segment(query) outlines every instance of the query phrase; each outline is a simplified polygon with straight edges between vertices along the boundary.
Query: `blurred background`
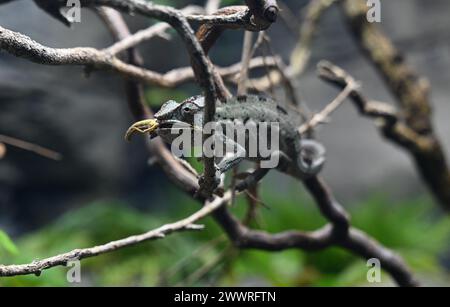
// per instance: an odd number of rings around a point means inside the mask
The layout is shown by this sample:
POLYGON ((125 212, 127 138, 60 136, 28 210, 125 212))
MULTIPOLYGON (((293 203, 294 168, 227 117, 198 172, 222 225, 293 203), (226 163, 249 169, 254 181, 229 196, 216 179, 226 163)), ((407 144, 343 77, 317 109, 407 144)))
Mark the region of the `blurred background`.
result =
MULTIPOLYGON (((0 162, 0 263, 20 263, 81 247, 87 247, 148 230, 194 212, 199 206, 174 188, 157 167, 150 167, 142 139, 137 138, 128 144, 122 138, 132 119, 125 102, 122 78, 111 73, 96 71, 87 77, 81 67, 52 67, 35 64, 0 52, 0 134, 35 143, 61 153, 62 161, 55 161, 9 146, 0 162)), ((450 285, 450 221, 438 207, 424 186, 407 154, 381 139, 371 120, 360 118, 352 104, 346 104, 333 115, 332 122, 320 128, 318 137, 328 150, 328 161, 323 174, 340 202, 351 212, 353 223, 402 255, 426 285, 450 285)), ((207 218, 204 232, 175 234, 161 241, 149 243, 82 262, 83 285, 268 285, 287 286, 310 285, 365 285, 367 268, 365 262, 340 249, 309 253, 294 250, 278 253, 233 250, 216 224, 207 218)), ((449 89, 450 79, 450 1, 397 0, 382 2, 381 26, 420 74, 428 78, 431 84, 435 128, 450 155, 449 89)), ((395 99, 389 92, 369 62, 364 59, 347 31, 338 7, 332 7, 323 16, 312 50, 312 57, 307 69, 298 81, 299 94, 312 110, 318 111, 337 95, 337 90, 316 78, 315 65, 320 59, 327 59, 344 68, 363 84, 362 91, 372 99, 394 103, 395 99)), ((0 7, 0 26, 25 34, 47 46, 63 48, 81 46, 103 48, 113 43, 110 34, 95 14, 87 10, 82 10, 82 22, 68 28, 50 17, 29 1, 16 1, 0 7)), ((273 231, 292 229, 312 230, 326 223, 300 185, 287 177, 273 172, 262 184, 261 197, 268 208, 262 208, 254 226, 273 231)), ((162 72, 188 64, 188 57, 175 33, 171 41, 155 38, 140 47, 147 67, 162 72)), ((223 67, 240 61, 243 35, 242 31, 228 31, 210 53, 213 62, 223 67)), ((68 286, 65 267, 46 271, 39 277, 31 276, 1 279, 0 285, 49 285, 68 286)), ((146 100, 155 109, 167 99, 180 100, 198 93, 198 86, 191 84, 172 90, 146 86, 146 100)), ((268 32, 276 52, 288 60, 298 36, 279 21, 268 32)), ((127 19, 133 32, 150 25, 153 21, 136 16, 127 19)), ((299 17, 308 0, 285 0, 287 4, 299 17)), ((203 1, 159 1, 180 8, 188 4, 203 5, 203 1)), ((239 216, 245 211, 245 200, 239 199, 233 209, 239 216)), ((222 1, 222 5, 240 4, 244 1, 222 1)), ((391 284, 388 275, 383 274, 383 284, 391 284)))

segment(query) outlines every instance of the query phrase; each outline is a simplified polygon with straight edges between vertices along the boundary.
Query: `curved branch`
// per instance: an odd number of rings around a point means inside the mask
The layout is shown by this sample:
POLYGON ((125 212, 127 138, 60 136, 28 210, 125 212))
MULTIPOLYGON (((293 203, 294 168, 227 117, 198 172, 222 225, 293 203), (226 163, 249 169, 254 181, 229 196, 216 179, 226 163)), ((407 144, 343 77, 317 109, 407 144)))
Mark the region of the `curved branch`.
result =
MULTIPOLYGON (((150 84, 168 88, 172 88, 187 82, 194 80, 195 76, 191 67, 179 68, 163 74, 144 69, 135 65, 126 63, 107 52, 108 48, 103 51, 87 47, 70 48, 60 49, 44 46, 28 37, 19 33, 0 27, 0 49, 4 50, 15 56, 24 58, 36 63, 48 65, 73 65, 88 66, 92 68, 110 70, 118 73, 126 77, 150 84)), ((217 71, 220 76, 228 79, 239 73, 241 65, 238 63, 227 67, 218 67, 217 71)), ((262 58, 253 58, 250 63, 250 68, 252 69, 264 66, 264 62, 262 58)), ((266 60, 269 66, 274 66, 276 59, 270 58, 266 60)))
POLYGON ((432 150, 412 150, 406 147, 414 160, 422 178, 445 210, 450 213, 450 170, 446 155, 439 139, 434 130, 432 123, 432 107, 429 97, 430 87, 428 81, 419 75, 406 61, 402 54, 385 34, 375 24, 367 22, 366 15, 368 8, 363 0, 346 0, 341 2, 342 11, 347 21, 350 30, 359 46, 366 56, 374 65, 385 81, 390 90, 397 98, 401 110, 405 118, 405 127, 421 137, 426 138, 431 145, 432 150))
POLYGON ((321 209, 322 213, 332 222, 318 230, 311 232, 289 231, 283 232, 276 234, 270 234, 264 231, 254 230, 250 229, 229 213, 228 209, 223 207, 213 213, 215 219, 225 231, 236 247, 258 249, 270 251, 278 251, 287 249, 298 248, 308 251, 315 251, 324 249, 333 246, 340 246, 355 254, 367 259, 375 258, 379 260, 382 268, 387 271, 398 284, 402 286, 413 287, 420 285, 400 256, 399 256, 383 246, 360 230, 348 227, 349 223, 347 214, 337 201, 333 197, 330 191, 326 189, 322 182, 317 179, 313 179, 307 186, 321 209))
MULTIPOLYGON (((156 36, 168 37, 166 31, 170 29, 170 25, 166 23, 161 22, 151 26, 145 29, 138 31, 132 35, 130 34, 120 39, 114 44, 103 51, 105 51, 112 55, 116 55, 121 52, 138 45, 143 42, 148 40, 156 36)), ((191 5, 179 10, 183 13, 189 14, 190 13, 200 13, 204 12, 203 8, 191 5)), ((97 9, 99 10, 109 9, 105 7, 97 9)))
MULTIPOLYGON (((370 101, 355 87, 352 87, 349 96, 352 100, 355 106, 361 115, 378 120, 378 125, 381 132, 384 136, 393 142, 402 147, 413 152, 423 151, 428 152, 433 152, 433 142, 427 137, 419 134, 408 126, 402 118, 401 114, 390 105, 386 103, 370 101)), ((341 89, 347 88, 353 84, 357 84, 357 81, 343 69, 327 61, 321 61, 318 65, 319 77, 325 81, 341 89)))
POLYGON ((142 80, 151 84, 157 84, 163 86, 170 86, 171 84, 164 79, 162 75, 157 73, 128 64, 109 54, 93 48, 85 47, 60 49, 44 46, 25 35, 6 29, 0 26, 0 48, 15 56, 27 59, 36 63, 48 65, 75 65, 88 66, 100 69, 108 69, 114 71, 131 78, 142 80))

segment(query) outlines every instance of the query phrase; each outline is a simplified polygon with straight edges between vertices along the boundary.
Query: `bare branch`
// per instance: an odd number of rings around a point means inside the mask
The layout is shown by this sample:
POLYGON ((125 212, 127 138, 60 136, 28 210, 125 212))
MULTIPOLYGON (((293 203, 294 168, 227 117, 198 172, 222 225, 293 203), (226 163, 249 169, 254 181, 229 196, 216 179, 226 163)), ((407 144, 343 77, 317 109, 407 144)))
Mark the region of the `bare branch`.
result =
POLYGON ((4 144, 7 144, 24 150, 29 151, 46 158, 58 161, 62 159, 62 155, 59 153, 36 144, 28 142, 23 140, 0 134, 0 148, 3 144, 3 146, 0 150, 0 158, 3 157, 6 151, 4 144))
POLYGON ((311 0, 306 9, 306 13, 303 21, 300 28, 300 32, 298 41, 291 55, 291 73, 296 76, 301 75, 304 70, 305 69, 310 57, 311 51, 310 51, 312 42, 317 29, 318 24, 322 15, 336 0, 311 0))
MULTIPOLYGON (((311 112, 309 108, 305 102, 300 100, 299 96, 297 92, 297 88, 295 80, 298 76, 293 76, 290 72, 291 68, 286 65, 281 58, 277 57, 276 60, 276 71, 281 77, 281 82, 284 87, 285 92, 291 105, 293 106, 295 110, 299 112, 302 117, 306 122, 311 116, 311 112)), ((264 42, 270 55, 275 58, 275 53, 272 47, 270 38, 268 36, 264 36, 264 42)), ((271 78, 275 77, 273 72, 268 72, 268 79, 273 85, 273 81, 271 78)))
POLYGON ((6 148, 5 144, 0 142, 0 160, 3 159, 7 152, 7 148, 6 148))
POLYGON ((333 101, 328 104, 322 111, 314 115, 310 120, 299 127, 299 133, 304 134, 318 125, 325 122, 329 117, 347 98, 351 93, 357 89, 358 85, 356 82, 349 82, 346 86, 333 101))
POLYGON ((368 8, 363 0, 345 0, 340 3, 350 30, 359 46, 366 56, 375 66, 392 92, 397 98, 399 105, 405 119, 405 123, 402 128, 413 132, 423 138, 427 138, 430 147, 414 151, 407 144, 403 145, 411 154, 423 179, 445 210, 450 213, 450 171, 446 156, 439 139, 434 131, 431 118, 432 108, 429 97, 430 87, 428 81, 417 73, 406 61, 403 55, 377 25, 367 22, 366 15, 368 8))
MULTIPOLYGON (((103 69, 115 71, 126 77, 145 82, 149 84, 168 88, 172 88, 184 83, 194 80, 195 77, 191 67, 181 68, 175 69, 164 74, 162 74, 128 64, 111 55, 110 53, 87 47, 59 49, 44 46, 34 41, 28 37, 19 33, 0 27, 0 48, 16 56, 28 59, 36 63, 50 65, 72 65, 89 66, 96 69, 103 69)), ((230 78, 239 73, 242 64, 238 63, 229 67, 221 68, 217 68, 218 73, 224 78, 230 78)), ((250 63, 250 68, 252 69, 264 66, 263 58, 253 58, 250 63)), ((271 57, 268 61, 269 65, 274 65, 275 61, 271 57)), ((115 51, 119 52, 123 51, 122 46, 115 51)), ((129 49, 133 45, 126 45, 129 49)))
POLYGON ((402 286, 418 286, 419 284, 403 261, 398 255, 387 249, 361 231, 353 228, 349 228, 349 218, 347 214, 341 206, 334 198, 330 191, 326 188, 321 180, 317 178, 312 178, 305 184, 315 199, 321 211, 324 215, 331 223, 318 230, 311 232, 287 231, 276 234, 272 234, 262 231, 249 229, 229 213, 227 208, 223 207, 214 212, 213 215, 234 243, 236 247, 244 249, 259 249, 271 251, 278 251, 287 249, 298 248, 308 251, 315 251, 324 249, 333 246, 340 246, 366 259, 375 258, 379 259, 383 268, 390 273, 397 283, 402 286))
MULTIPOLYGON (((168 40, 169 36, 166 32, 171 26, 166 23, 158 23, 145 29, 138 31, 132 35, 130 35, 107 48, 104 51, 112 55, 115 55, 128 49, 136 46, 156 36, 164 37, 168 40)), ((190 5, 180 11, 187 14, 194 13, 201 13, 204 11, 201 7, 190 5)), ((103 9, 108 9, 107 7, 103 9)))
MULTIPOLYGON (((266 76, 250 80, 249 82, 255 90, 263 92, 272 86, 281 84, 287 80, 291 80, 297 78, 303 73, 310 58, 310 50, 320 19, 324 13, 337 0, 311 0, 306 8, 306 12, 299 29, 299 37, 296 46, 292 52, 290 57, 290 61, 289 65, 281 65, 278 69, 274 69, 266 76)), ((296 25, 289 25, 290 28, 296 25)), ((289 16, 287 22, 289 22, 289 16)))
POLYGON ((4 277, 22 275, 33 274, 40 275, 42 271, 56 266, 67 265, 69 261, 79 260, 107 253, 147 241, 160 239, 172 233, 181 231, 192 230, 202 230, 203 226, 194 224, 199 220, 209 215, 230 200, 231 193, 227 192, 222 199, 217 197, 212 201, 206 203, 204 207, 190 216, 182 220, 169 224, 164 225, 158 228, 139 235, 136 235, 97 246, 89 248, 73 250, 69 252, 41 260, 34 261, 31 263, 19 265, 0 265, 0 276, 4 277))
POLYGON ((250 63, 250 61, 252 57, 252 51, 253 33, 251 32, 246 31, 244 35, 244 40, 241 60, 242 66, 241 65, 241 70, 239 76, 237 95, 243 95, 247 93, 247 88, 246 84, 248 77, 248 71, 250 63))
POLYGON ((79 65, 88 66, 98 69, 107 69, 115 71, 125 76, 153 84, 170 87, 172 84, 165 79, 162 75, 151 71, 127 64, 117 58, 106 53, 93 48, 77 48, 57 49, 44 46, 34 41, 28 37, 19 33, 0 27, 0 48, 16 56, 25 58, 33 62, 48 65, 79 65))
MULTIPOLYGON (((392 141, 408 150, 415 152, 417 151, 432 152, 435 145, 430 138, 421 135, 410 128, 401 118, 397 111, 391 105, 381 102, 369 101, 355 88, 349 95, 360 114, 378 120, 377 125, 380 127, 382 134, 392 141)), ((346 88, 351 84, 357 83, 349 74, 342 69, 326 61, 319 62, 319 76, 324 80, 342 89, 346 88)))
POLYGON ((218 10, 220 6, 221 0, 208 0, 206 3, 205 8, 206 14, 211 14, 218 10))
MULTIPOLYGON (((209 23, 203 24, 196 33, 196 35, 202 46, 205 53, 208 53, 211 48, 226 29, 237 29, 241 28, 250 31, 262 31, 266 29, 275 21, 274 17, 278 14, 278 8, 274 0, 266 0, 262 1, 258 0, 248 0, 245 2, 249 5, 249 9, 245 6, 231 6, 222 8, 215 12, 213 16, 220 16, 224 17, 228 16, 232 16, 241 12, 246 12, 243 19, 248 25, 243 25, 239 23, 231 24, 209 23)), ((224 86, 219 77, 215 81, 218 92, 218 97, 222 100, 230 96, 229 92, 224 86)))
MULTIPOLYGON (((177 186, 192 196, 198 188, 197 177, 183 166, 179 162, 164 145, 160 138, 151 141, 147 140, 147 147, 151 155, 177 186)), ((146 104, 144 98, 142 85, 138 82, 131 80, 127 80, 125 85, 128 103, 130 110, 136 121, 152 117, 153 115, 151 111, 146 104)), ((127 25, 121 15, 113 9, 100 8, 100 15, 117 41, 124 39, 131 35, 127 25)), ((129 51, 128 63, 135 65, 143 65, 143 61, 140 54, 136 49, 132 48, 129 51)))

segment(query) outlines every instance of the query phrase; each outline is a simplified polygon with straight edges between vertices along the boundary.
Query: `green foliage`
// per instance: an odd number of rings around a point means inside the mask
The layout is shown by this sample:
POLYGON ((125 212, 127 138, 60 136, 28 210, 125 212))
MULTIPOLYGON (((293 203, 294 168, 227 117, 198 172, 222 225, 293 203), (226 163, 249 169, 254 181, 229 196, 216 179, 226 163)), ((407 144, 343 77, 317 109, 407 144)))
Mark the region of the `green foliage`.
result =
POLYGON ((183 0, 152 0, 150 1, 156 4, 158 4, 172 6, 176 7, 182 4, 184 4, 187 2, 183 0))
POLYGON ((224 0, 221 2, 221 6, 240 5, 242 5, 244 2, 240 0, 224 0))
MULTIPOLYGON (((106 286, 129 285, 262 285, 293 286, 306 285, 313 286, 358 285, 365 284, 367 269, 365 262, 340 248, 331 248, 320 252, 308 253, 297 250, 291 250, 274 253, 255 250, 238 251, 231 249, 222 232, 211 219, 202 221, 206 226, 206 231, 178 233, 167 236, 164 240, 153 241, 112 253, 83 260, 81 265, 83 285, 102 285, 106 286)), ((165 191, 169 198, 159 210, 155 203, 148 213, 139 212, 122 203, 95 203, 66 214, 52 224, 17 241, 21 253, 2 255, 2 263, 23 263, 32 261, 36 257, 42 258, 76 248, 92 246, 130 235, 140 233, 186 216, 198 209, 198 204, 177 192, 165 191)), ((366 231, 384 244, 400 253, 414 270, 422 275, 438 276, 443 270, 437 258, 448 246, 450 235, 450 220, 430 211, 433 205, 425 199, 403 202, 393 202, 376 195, 363 203, 353 205, 352 223, 366 231)), ((290 229, 312 230, 326 223, 317 211, 312 202, 294 188, 286 187, 286 191, 271 194, 269 186, 263 186, 261 197, 270 208, 261 207, 254 227, 274 232, 290 229)), ((66 279, 67 268, 60 267, 44 271, 40 277, 24 276, 0 280, 2 285, 39 285, 68 286, 66 279)), ((244 197, 240 197, 232 209, 236 215, 242 218, 246 210, 244 197)), ((0 245, 4 246, 4 236, 0 231, 0 245)), ((383 281, 388 281, 388 275, 383 273, 383 281)))
POLYGON ((3 232, 5 231, 0 230, 0 255, 5 252, 6 252, 13 255, 17 255, 18 253, 18 249, 14 243, 10 238, 7 233, 3 232))
POLYGON ((169 100, 174 100, 178 102, 179 102, 187 98, 187 96, 185 92, 180 90, 175 89, 153 88, 146 91, 146 101, 148 102, 149 106, 153 107, 157 109, 164 103, 169 100))

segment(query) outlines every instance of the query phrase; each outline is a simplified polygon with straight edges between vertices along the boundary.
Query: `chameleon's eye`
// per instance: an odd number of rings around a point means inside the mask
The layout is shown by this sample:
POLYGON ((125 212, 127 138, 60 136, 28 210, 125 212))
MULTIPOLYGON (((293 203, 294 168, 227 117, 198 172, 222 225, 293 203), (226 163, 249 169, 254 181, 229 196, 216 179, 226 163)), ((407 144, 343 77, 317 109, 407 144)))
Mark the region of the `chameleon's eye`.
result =
POLYGON ((196 107, 192 104, 187 104, 182 107, 181 111, 183 115, 193 115, 196 111, 196 107))

